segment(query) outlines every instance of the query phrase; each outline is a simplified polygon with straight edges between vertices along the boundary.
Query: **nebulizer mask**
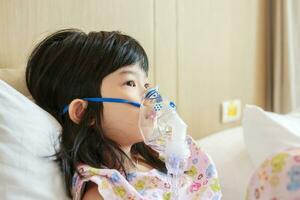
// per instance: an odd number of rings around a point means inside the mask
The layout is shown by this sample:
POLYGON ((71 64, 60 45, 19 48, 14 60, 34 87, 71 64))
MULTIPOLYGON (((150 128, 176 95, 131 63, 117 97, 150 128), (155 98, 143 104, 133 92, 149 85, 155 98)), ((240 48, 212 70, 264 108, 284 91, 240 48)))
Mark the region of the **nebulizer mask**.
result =
POLYGON ((178 191, 180 187, 180 183, 185 170, 187 165, 187 160, 190 155, 190 152, 186 142, 186 136, 187 126, 177 113, 175 104, 166 98, 160 95, 157 87, 155 88, 151 88, 147 90, 143 97, 140 107, 140 111, 139 126, 144 139, 144 142, 151 147, 160 151, 163 151, 165 156, 165 161, 166 167, 168 171, 168 177, 172 194, 171 195, 172 199, 178 199, 178 191), (164 141, 167 142, 164 144, 160 144, 164 141), (166 138, 162 141, 161 138, 166 138))

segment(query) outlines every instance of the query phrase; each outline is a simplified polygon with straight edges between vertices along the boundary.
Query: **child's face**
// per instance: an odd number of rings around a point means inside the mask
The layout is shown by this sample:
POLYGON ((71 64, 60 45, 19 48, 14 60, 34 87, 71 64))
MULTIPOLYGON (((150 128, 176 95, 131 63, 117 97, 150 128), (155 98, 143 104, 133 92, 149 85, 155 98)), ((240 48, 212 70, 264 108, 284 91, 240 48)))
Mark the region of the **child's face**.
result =
MULTIPOLYGON (((140 133, 138 125, 139 115, 139 108, 133 106, 128 104, 120 103, 103 103, 103 114, 102 125, 106 136, 116 142, 122 146, 128 146, 138 142, 142 142, 143 138, 140 133)), ((144 93, 149 86, 148 80, 145 72, 141 68, 137 63, 133 65, 127 66, 121 68, 105 77, 102 82, 101 89, 101 93, 102 97, 115 98, 120 98, 129 100, 137 102, 141 102, 142 97, 144 93)))

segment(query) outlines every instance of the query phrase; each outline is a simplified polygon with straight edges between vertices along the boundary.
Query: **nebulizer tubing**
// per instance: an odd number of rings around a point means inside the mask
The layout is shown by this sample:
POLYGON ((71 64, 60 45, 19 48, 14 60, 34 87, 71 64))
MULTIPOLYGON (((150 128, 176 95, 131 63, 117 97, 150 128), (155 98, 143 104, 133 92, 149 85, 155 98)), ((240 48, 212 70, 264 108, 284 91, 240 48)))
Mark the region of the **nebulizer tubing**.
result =
MULTIPOLYGON (((140 107, 141 105, 140 103, 124 99, 118 98, 109 98, 93 97, 89 98, 89 97, 87 98, 81 98, 84 100, 91 102, 98 102, 105 103, 103 102, 110 103, 124 103, 132 105, 136 107, 140 107)), ((66 107, 65 105, 62 111, 62 114, 64 114, 68 111, 69 107, 67 104, 66 107)))
MULTIPOLYGON (((145 143, 151 146, 151 142, 157 138, 161 136, 167 138, 164 151, 165 157, 165 162, 168 173, 168 179, 170 184, 171 194, 171 198, 175 200, 179 198, 179 194, 178 192, 181 185, 181 180, 187 165, 187 160, 190 154, 190 152, 186 142, 186 138, 187 126, 177 113, 175 104, 167 99, 162 97, 158 92, 158 87, 149 89, 145 94, 144 98, 141 104, 141 115, 143 115, 144 110, 148 110, 148 113, 152 113, 152 116, 156 116, 152 120, 153 122, 152 133, 146 132, 146 128, 142 126, 147 123, 140 122, 141 131, 145 136, 144 137, 145 143), (148 105, 149 108, 143 110, 143 107, 145 107, 144 102, 146 102, 146 106, 148 105)), ((147 117, 145 118, 141 117, 140 119, 147 119, 147 117)))

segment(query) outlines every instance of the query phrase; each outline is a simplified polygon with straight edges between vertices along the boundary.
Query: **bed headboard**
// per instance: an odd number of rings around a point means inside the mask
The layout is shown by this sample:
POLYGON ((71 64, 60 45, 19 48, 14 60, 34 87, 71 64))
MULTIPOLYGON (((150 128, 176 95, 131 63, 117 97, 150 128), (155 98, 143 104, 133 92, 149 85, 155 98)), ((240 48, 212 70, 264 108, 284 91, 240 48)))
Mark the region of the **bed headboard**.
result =
POLYGON ((26 86, 25 77, 25 69, 24 67, 20 67, 18 68, 0 68, 0 79, 6 82, 10 85, 12 86, 24 95, 28 97, 30 94, 26 86))

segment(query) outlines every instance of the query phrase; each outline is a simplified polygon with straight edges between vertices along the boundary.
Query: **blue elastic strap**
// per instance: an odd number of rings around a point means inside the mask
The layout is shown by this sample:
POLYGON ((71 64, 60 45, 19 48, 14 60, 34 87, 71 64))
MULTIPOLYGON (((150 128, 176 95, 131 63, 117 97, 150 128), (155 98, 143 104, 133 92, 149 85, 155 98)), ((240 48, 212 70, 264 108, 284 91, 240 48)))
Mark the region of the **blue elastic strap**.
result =
MULTIPOLYGON (((120 103, 126 103, 132 105, 136 107, 140 107, 141 105, 140 103, 127 100, 123 99, 115 98, 100 98, 97 97, 93 98, 84 98, 82 99, 90 102, 103 102, 120 103)), ((68 110, 69 107, 70 106, 66 105, 63 110, 62 115, 66 113, 68 110)))

